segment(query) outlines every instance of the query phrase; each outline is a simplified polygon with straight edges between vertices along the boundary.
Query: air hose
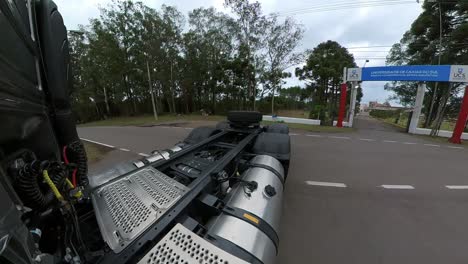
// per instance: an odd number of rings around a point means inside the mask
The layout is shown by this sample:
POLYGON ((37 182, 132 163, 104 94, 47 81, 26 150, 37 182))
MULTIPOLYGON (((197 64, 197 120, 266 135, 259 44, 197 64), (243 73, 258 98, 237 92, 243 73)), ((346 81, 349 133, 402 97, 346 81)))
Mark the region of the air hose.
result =
POLYGON ((63 153, 62 153, 65 164, 73 163, 77 165, 72 174, 72 182, 75 187, 78 185, 82 186, 86 186, 88 183, 87 173, 88 171, 87 162, 87 158, 86 154, 85 149, 81 141, 75 141, 63 147, 63 153))
MULTIPOLYGON (((42 162, 35 160, 32 162, 27 164, 19 171, 16 185, 19 190, 19 193, 25 205, 32 208, 39 209, 45 209, 55 200, 54 194, 50 188, 40 188, 39 183, 43 178, 48 181, 43 175, 43 171, 51 166, 48 161, 42 162)), ((50 186, 50 182, 59 189, 62 188, 66 178, 66 174, 64 170, 53 165, 48 172, 51 172, 51 176, 46 177, 51 181, 47 184, 50 186)))

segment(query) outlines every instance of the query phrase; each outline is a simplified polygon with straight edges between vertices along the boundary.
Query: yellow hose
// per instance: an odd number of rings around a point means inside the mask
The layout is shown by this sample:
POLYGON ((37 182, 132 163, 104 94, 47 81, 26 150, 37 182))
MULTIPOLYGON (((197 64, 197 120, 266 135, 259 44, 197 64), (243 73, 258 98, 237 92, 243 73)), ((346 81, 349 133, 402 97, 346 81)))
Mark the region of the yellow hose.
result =
POLYGON ((62 201, 64 199, 62 195, 60 193, 56 186, 50 178, 47 170, 44 170, 43 173, 43 177, 46 182, 49 186, 54 194, 58 200, 62 201))
MULTIPOLYGON (((69 189, 74 189, 74 187, 71 181, 67 178, 66 181, 67 185, 71 188, 69 189)), ((76 192, 73 196, 77 198, 80 198, 82 196, 82 192, 81 191, 77 191, 79 192, 76 192)))
POLYGON ((69 187, 69 188, 73 189, 74 187, 74 186, 71 181, 70 181, 67 177, 66 182, 69 187))

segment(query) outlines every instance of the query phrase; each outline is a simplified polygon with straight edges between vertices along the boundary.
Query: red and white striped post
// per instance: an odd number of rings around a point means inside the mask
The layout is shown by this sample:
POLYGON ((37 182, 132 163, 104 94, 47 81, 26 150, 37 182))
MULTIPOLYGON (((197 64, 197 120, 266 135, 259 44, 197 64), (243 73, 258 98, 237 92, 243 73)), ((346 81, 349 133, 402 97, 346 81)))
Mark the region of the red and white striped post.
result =
POLYGON ((452 143, 457 144, 461 144, 461 137, 465 127, 467 119, 468 119, 468 86, 466 86, 464 95, 457 122, 451 138, 448 140, 452 143))

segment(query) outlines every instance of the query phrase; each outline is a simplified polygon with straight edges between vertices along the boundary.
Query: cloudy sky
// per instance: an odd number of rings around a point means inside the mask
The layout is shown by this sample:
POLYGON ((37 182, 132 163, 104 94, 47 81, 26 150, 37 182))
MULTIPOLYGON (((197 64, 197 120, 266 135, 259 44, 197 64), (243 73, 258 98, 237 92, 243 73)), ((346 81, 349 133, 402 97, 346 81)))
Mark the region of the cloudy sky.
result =
MULTIPOLYGON (((329 40, 334 40, 346 47, 353 53, 358 65, 362 67, 366 59, 370 59, 366 66, 382 66, 385 62, 384 58, 391 45, 399 41, 403 33, 407 30, 421 11, 421 6, 416 1, 408 0, 259 0, 265 14, 274 13, 291 14, 296 20, 304 25, 306 31, 299 49, 303 50, 312 48, 321 42, 329 40), (349 5, 360 6, 357 8, 342 8, 349 5), (325 8, 333 10, 325 11, 318 11, 325 8), (381 6, 371 6, 376 4, 381 6)), ((89 18, 99 17, 99 7, 106 7, 112 0, 55 0, 64 18, 65 23, 68 29, 76 29, 79 24, 87 25, 89 18)), ((223 12, 229 12, 223 6, 223 0, 142 0, 146 5, 157 8, 163 4, 175 6, 186 14, 191 10, 198 7, 213 7, 223 12)), ((384 83, 376 82, 363 83, 364 95, 363 102, 378 100, 383 102, 390 94, 383 89, 384 83)), ((302 84, 294 77, 287 80, 289 85, 302 84)))

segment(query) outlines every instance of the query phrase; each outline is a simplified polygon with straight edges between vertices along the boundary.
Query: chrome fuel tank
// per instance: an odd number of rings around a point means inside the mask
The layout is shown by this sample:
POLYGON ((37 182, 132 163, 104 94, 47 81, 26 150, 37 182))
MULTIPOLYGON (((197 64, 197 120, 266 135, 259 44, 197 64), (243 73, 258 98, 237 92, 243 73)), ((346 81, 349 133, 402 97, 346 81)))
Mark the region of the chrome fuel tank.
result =
POLYGON ((264 155, 260 155, 255 157, 249 162, 250 168, 243 173, 241 182, 233 189, 225 200, 226 206, 220 216, 210 222, 209 227, 209 234, 228 240, 251 254, 262 263, 269 264, 273 263, 277 253, 278 241, 278 236, 282 204, 282 199, 284 179, 284 171, 280 162, 271 156, 264 155), (246 191, 246 182, 256 182, 256 189, 246 191))

